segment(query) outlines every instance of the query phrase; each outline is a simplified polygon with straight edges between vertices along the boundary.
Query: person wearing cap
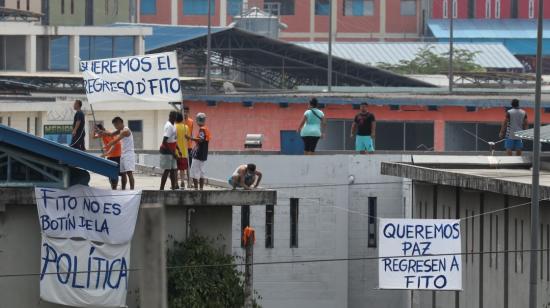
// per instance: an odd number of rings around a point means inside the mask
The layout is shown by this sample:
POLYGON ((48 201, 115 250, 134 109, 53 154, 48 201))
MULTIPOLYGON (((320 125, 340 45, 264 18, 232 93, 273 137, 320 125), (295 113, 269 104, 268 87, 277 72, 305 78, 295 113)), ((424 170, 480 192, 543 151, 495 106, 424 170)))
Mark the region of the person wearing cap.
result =
POLYGON ((245 164, 238 166, 228 181, 232 188, 232 189, 236 189, 237 187, 241 187, 246 190, 251 190, 258 187, 261 181, 262 177, 262 172, 258 171, 255 164, 249 163, 250 164, 245 164))
POLYGON ((362 154, 371 153, 375 151, 374 144, 375 135, 376 127, 376 123, 375 116, 368 111, 368 104, 364 101, 360 106, 360 112, 356 115, 352 124, 351 131, 351 138, 355 138, 355 145, 356 151, 362 154))
POLYGON ((208 156, 208 150, 209 142, 211 138, 210 132, 206 125, 206 114, 202 113, 197 113, 195 123, 199 126, 198 131, 196 137, 190 139, 196 143, 193 150, 193 162, 191 166, 190 172, 193 182, 195 190, 199 189, 203 191, 205 179, 205 173, 204 169, 208 156))
POLYGON ((504 120, 502 124, 499 136, 501 138, 505 138, 505 141, 504 145, 508 156, 512 156, 514 151, 516 151, 516 155, 521 156, 522 154, 523 144, 521 138, 514 135, 516 132, 527 129, 528 127, 527 115, 525 111, 519 107, 519 99, 513 99, 511 103, 511 108, 506 111, 506 115, 504 120))

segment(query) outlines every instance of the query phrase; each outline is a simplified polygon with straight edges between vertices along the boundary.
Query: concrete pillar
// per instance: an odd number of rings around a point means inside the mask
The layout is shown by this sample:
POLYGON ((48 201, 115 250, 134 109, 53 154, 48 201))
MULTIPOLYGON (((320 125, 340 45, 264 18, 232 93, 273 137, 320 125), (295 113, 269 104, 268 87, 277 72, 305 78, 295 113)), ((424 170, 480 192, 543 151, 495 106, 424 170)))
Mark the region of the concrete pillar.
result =
POLYGON ((178 0, 171 0, 171 24, 173 25, 177 25, 178 23, 178 0))
POLYGON ((220 26, 226 26, 227 24, 227 0, 220 0, 220 7, 219 11, 220 19, 220 26))
POLYGON ((135 54, 138 55, 144 55, 145 53, 145 48, 144 37, 142 36, 136 36, 135 39, 134 44, 135 54))
POLYGON ((386 0, 380 0, 380 16, 379 20, 380 20, 379 30, 381 37, 381 41, 384 41, 384 39, 386 32, 386 21, 387 17, 386 6, 386 0))
POLYGON ((310 0, 310 41, 314 41, 315 27, 315 4, 315 0, 310 0))
POLYGON ((140 252, 142 262, 141 266, 140 293, 140 307, 146 307, 167 308, 167 287, 165 233, 165 216, 164 205, 157 203, 146 203, 141 205, 140 212, 140 221, 138 225, 143 226, 141 232, 143 245, 140 252))
POLYGON ((439 152, 441 152, 445 150, 445 121, 443 120, 435 120, 434 123, 434 151, 439 152))
POLYGON ((81 38, 77 35, 74 35, 69 37, 69 68, 70 72, 74 74, 78 74, 79 72, 80 53, 79 46, 79 38, 81 38))
POLYGON ((36 35, 30 35, 26 36, 26 50, 25 61, 26 69, 27 73, 32 73, 36 72, 36 61, 37 63, 36 54, 36 50, 37 46, 36 39, 37 39, 36 35))

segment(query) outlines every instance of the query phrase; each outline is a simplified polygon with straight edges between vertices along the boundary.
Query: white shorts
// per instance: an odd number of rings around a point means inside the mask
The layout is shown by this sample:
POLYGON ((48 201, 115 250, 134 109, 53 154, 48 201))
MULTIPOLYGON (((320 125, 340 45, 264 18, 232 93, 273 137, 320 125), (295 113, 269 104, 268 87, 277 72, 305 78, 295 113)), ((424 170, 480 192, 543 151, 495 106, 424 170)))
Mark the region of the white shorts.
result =
POLYGON ((201 161, 197 159, 194 159, 190 170, 190 177, 194 179, 198 179, 203 178, 205 177, 205 173, 204 168, 206 161, 201 161))
POLYGON ((129 172, 129 171, 134 172, 135 170, 136 159, 135 154, 131 153, 133 154, 122 154, 121 158, 120 159, 120 163, 119 167, 120 169, 120 173, 129 172))

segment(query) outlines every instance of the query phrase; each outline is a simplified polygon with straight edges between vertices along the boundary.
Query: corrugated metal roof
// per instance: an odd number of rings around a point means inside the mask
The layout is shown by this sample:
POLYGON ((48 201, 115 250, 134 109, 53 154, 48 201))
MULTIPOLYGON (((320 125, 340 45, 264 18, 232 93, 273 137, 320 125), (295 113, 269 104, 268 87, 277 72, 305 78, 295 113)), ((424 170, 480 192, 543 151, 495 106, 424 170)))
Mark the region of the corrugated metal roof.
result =
MULTIPOLYGON (((402 60, 412 60, 421 49, 430 46, 434 52, 441 54, 448 52, 448 44, 444 43, 418 43, 414 42, 400 43, 377 43, 339 42, 333 44, 333 55, 359 63, 374 65, 381 63, 397 64, 402 60)), ((509 52, 503 44, 499 43, 455 43, 455 49, 464 49, 469 51, 478 52, 474 59, 477 64, 486 68, 511 69, 519 69, 523 68, 522 64, 509 52)), ((297 42, 298 45, 317 51, 328 53, 328 44, 325 42, 297 42)))
MULTIPOLYGON (((545 125, 547 126, 541 126, 540 131, 540 141, 544 143, 550 143, 550 125, 545 125)), ((533 140, 534 138, 534 128, 526 130, 520 131, 515 133, 516 136, 522 138, 522 139, 533 140)))
MULTIPOLYGON (((537 33, 536 19, 455 19, 453 27, 453 36, 458 39, 463 38, 479 38, 502 39, 536 39, 537 33)), ((433 20, 428 21, 428 28, 436 38, 449 38, 449 20, 445 19, 433 20)), ((550 23, 544 23, 544 30, 543 32, 544 38, 550 38, 550 23)))

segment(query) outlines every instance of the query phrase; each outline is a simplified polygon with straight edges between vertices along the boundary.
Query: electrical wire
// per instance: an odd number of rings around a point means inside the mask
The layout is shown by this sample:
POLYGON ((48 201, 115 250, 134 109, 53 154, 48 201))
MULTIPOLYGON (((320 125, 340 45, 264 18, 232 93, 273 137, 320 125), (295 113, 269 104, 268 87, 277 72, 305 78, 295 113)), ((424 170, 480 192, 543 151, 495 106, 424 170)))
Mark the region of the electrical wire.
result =
MULTIPOLYGON (((539 252, 546 252, 550 253, 550 248, 546 248, 544 249, 532 249, 510 250, 485 251, 453 253, 432 254, 426 255, 402 256, 378 256, 362 257, 340 258, 313 259, 303 260, 295 260, 273 261, 266 262, 238 263, 203 264, 186 265, 176 266, 166 266, 165 269, 170 270, 176 270, 198 268, 233 267, 252 265, 256 266, 286 264, 304 264, 309 263, 332 262, 351 261, 374 260, 392 259, 413 258, 443 257, 448 256, 458 256, 481 255, 493 254, 516 253, 539 252)), ((0 279, 4 278, 25 277, 48 275, 79 274, 113 272, 124 271, 119 269, 114 269, 112 270, 75 271, 55 272, 11 274, 0 274, 0 279)), ((131 268, 123 270, 130 272, 144 270, 141 268, 131 268)))

